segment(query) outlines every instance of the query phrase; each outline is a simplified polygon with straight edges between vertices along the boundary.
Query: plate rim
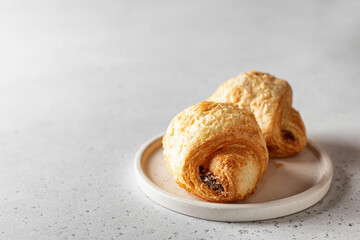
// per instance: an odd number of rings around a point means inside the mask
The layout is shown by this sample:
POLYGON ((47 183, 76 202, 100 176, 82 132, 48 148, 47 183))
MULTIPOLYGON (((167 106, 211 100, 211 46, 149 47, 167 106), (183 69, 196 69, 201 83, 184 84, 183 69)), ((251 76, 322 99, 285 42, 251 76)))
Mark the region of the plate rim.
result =
POLYGON ((308 139, 307 148, 309 146, 319 152, 319 159, 321 160, 321 164, 325 163, 327 167, 319 178, 316 184, 304 191, 294 195, 280 199, 273 200, 259 203, 221 203, 205 202, 191 199, 187 199, 166 191, 155 184, 145 173, 142 166, 142 157, 146 150, 152 145, 161 140, 165 133, 161 133, 147 140, 138 150, 135 156, 135 160, 134 164, 137 182, 144 194, 160 205, 164 207, 179 213, 198 218, 219 221, 234 221, 232 222, 262 220, 275 218, 292 214, 303 210, 315 204, 323 198, 329 190, 333 176, 333 165, 328 153, 311 140, 308 139), (205 214, 197 214, 198 210, 207 209, 225 211, 237 211, 261 209, 266 209, 281 206, 286 207, 287 205, 288 211, 282 211, 278 214, 267 214, 268 216, 247 218, 239 217, 235 220, 234 217, 218 216, 215 217, 201 216, 205 214), (291 209, 290 207, 299 199, 306 199, 301 204, 303 207, 291 209), (194 213, 192 213, 190 208, 194 208, 194 213), (179 207, 175 205, 179 203, 179 207))

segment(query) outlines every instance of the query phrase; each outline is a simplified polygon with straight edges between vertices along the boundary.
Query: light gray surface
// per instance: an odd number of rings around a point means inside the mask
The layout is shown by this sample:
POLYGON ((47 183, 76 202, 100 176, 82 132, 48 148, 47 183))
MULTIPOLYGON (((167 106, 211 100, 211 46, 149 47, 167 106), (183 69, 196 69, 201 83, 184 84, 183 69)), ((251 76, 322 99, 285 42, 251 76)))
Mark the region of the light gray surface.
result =
POLYGON ((63 1, 21 2, 0 3, 0 220, 0 239, 220 239, 249 239, 255 237, 263 239, 355 239, 360 237, 359 203, 360 199, 360 105, 360 18, 358 1, 251 1, 241 2, 143 1, 63 1), (252 69, 265 71, 288 80, 294 89, 294 105, 301 113, 310 136, 329 152, 335 166, 334 181, 328 195, 319 203, 303 212, 279 219, 249 223, 226 223, 206 221, 181 215, 163 208, 144 196, 136 184, 133 167, 134 155, 143 142, 166 129, 173 116, 184 108, 207 98, 221 82, 237 74, 252 69))

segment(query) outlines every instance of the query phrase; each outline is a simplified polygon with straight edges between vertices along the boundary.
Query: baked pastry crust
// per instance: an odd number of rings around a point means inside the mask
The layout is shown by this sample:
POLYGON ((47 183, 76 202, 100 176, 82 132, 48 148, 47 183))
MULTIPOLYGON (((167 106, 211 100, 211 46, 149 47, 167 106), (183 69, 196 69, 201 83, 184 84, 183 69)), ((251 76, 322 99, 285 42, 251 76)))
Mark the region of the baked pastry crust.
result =
POLYGON ((235 202, 246 198, 254 192, 260 179, 267 170, 268 154, 264 138, 253 114, 246 110, 240 109, 230 103, 219 103, 203 101, 186 109, 177 115, 171 122, 163 139, 164 155, 168 168, 178 185, 190 192, 208 201, 217 202, 235 202))
POLYGON ((219 87, 208 99, 209 101, 222 102, 229 102, 234 104, 240 108, 248 110, 254 114, 264 136, 270 157, 286 157, 291 156, 299 152, 306 146, 307 140, 305 127, 299 113, 292 106, 292 90, 289 84, 285 80, 279 79, 269 74, 253 71, 247 73, 243 73, 223 83, 219 87))

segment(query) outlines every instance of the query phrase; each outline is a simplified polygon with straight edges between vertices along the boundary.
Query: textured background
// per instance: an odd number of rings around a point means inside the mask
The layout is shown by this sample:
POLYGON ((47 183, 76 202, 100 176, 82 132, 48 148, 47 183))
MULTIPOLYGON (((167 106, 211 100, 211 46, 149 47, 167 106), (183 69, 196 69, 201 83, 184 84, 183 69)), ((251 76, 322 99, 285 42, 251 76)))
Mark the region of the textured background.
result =
POLYGON ((359 1, 245 1, 241 2, 185 1, 46 1, 25 2, 9 1, 0 5, 0 239, 219 239, 249 239, 253 237, 264 239, 355 239, 360 237, 359 203, 360 199, 360 94, 360 5, 359 1), (302 212, 278 219, 248 223, 226 223, 206 221, 177 214, 158 205, 146 197, 137 186, 133 168, 134 155, 143 142, 165 130, 173 116, 181 110, 206 98, 225 80, 237 74, 252 69, 268 72, 289 81, 294 91, 294 105, 301 113, 310 138, 315 140, 329 152, 335 167, 334 180, 328 195, 316 205, 302 212))

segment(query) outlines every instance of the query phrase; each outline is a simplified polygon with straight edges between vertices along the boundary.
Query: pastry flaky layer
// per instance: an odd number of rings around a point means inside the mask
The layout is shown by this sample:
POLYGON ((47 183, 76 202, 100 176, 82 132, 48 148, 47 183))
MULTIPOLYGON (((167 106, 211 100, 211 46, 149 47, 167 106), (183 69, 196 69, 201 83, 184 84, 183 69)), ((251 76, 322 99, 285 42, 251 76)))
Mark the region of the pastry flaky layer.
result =
POLYGON ((286 80, 278 79, 270 74, 253 71, 247 73, 243 73, 223 83, 219 87, 207 100, 217 102, 229 102, 234 104, 240 108, 248 110, 254 114, 264 136, 270 157, 286 157, 291 156, 303 150, 307 142, 305 127, 299 113, 292 106, 292 89, 286 80))
POLYGON ((177 115, 171 122, 163 139, 164 155, 168 168, 178 185, 190 192, 208 201, 217 202, 235 202, 246 198, 254 192, 260 179, 267 170, 268 154, 264 138, 253 114, 228 103, 219 103, 203 101, 186 109, 177 115))

